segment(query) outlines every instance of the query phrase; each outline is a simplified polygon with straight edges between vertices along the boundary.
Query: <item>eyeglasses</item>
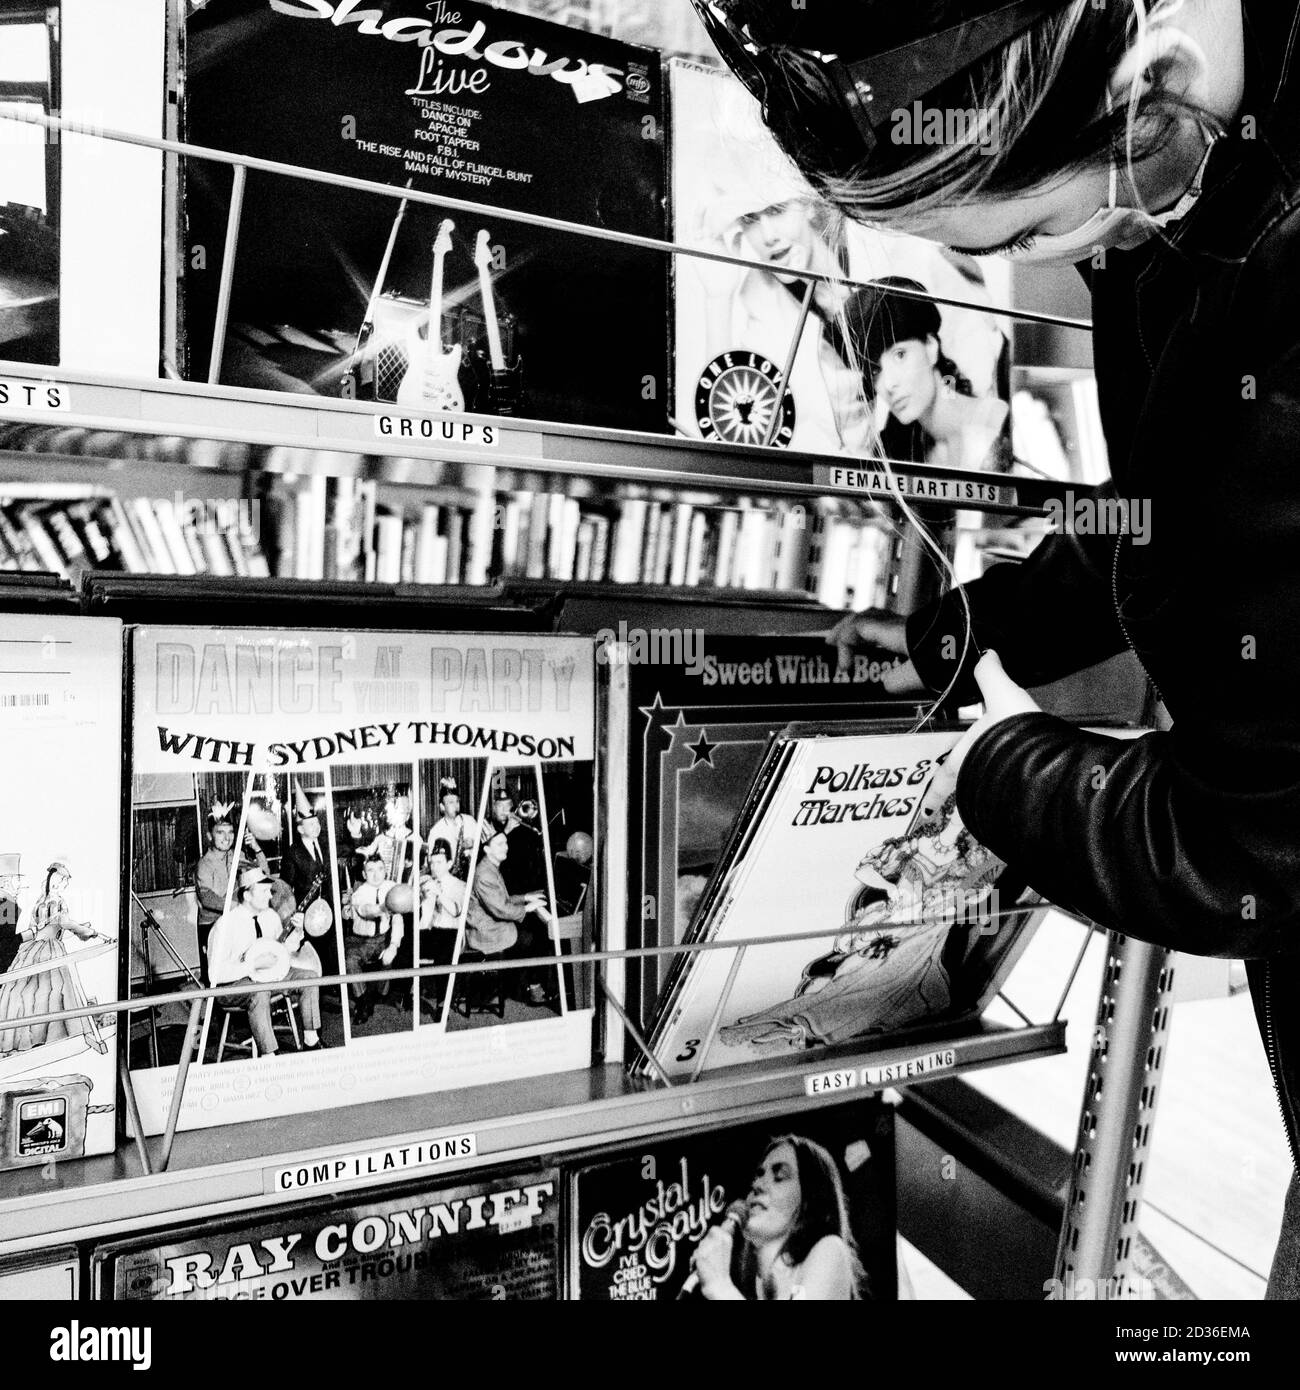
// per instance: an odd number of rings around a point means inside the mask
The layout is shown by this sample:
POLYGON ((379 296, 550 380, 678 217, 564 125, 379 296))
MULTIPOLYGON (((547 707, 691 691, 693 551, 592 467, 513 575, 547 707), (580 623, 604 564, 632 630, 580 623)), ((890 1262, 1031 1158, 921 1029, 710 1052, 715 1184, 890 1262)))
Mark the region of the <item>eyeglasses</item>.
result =
POLYGON ((877 55, 851 61, 778 42, 762 35, 762 13, 742 23, 735 18, 746 0, 690 0, 705 29, 726 65, 771 114, 773 92, 797 99, 791 83, 791 58, 800 62, 801 76, 821 75, 822 94, 836 99, 866 148, 856 150, 858 160, 871 153, 877 142, 876 129, 890 121, 894 112, 908 106, 1033 26, 1042 16, 1064 7, 1064 0, 1025 0, 1005 5, 877 55))

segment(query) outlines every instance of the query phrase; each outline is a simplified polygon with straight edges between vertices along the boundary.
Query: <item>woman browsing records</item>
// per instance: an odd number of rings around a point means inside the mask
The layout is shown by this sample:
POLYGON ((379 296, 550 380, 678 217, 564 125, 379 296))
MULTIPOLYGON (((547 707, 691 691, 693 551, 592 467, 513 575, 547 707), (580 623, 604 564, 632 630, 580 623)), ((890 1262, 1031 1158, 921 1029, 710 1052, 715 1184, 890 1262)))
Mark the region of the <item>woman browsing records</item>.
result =
MULTIPOLYGON (((1021 565, 1002 565, 906 619, 870 613, 846 618, 831 636, 845 657, 867 642, 909 658, 885 683, 895 691, 984 700, 985 712, 958 744, 929 796, 940 804, 952 790, 968 829, 1043 895, 1131 937, 1203 955, 1244 958, 1293 1153, 1300 1150, 1300 787, 1300 472, 1300 7, 1295 0, 1132 0, 912 5, 896 0, 853 0, 795 8, 780 0, 695 5, 723 58, 761 102, 769 128, 817 190, 853 219, 920 235, 961 252, 1076 264, 1091 287, 1095 368, 1116 500, 1148 507, 1147 536, 1106 524, 1049 535, 1021 565), (1173 729, 1127 741, 1085 731, 1040 711, 1024 690, 1084 669, 1131 647, 1163 697, 1173 729), (925 109, 974 111, 996 125, 996 140, 895 140, 891 111, 925 109)), ((1268 1296, 1300 1298, 1300 1185, 1293 1179, 1268 1296)))

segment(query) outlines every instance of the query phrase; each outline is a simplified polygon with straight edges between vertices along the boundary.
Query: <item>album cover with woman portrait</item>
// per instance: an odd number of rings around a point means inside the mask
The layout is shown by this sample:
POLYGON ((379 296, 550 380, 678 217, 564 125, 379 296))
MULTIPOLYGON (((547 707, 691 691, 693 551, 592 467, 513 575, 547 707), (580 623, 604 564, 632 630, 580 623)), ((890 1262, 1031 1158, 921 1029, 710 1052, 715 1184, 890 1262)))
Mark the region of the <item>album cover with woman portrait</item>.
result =
POLYGON ((675 242, 763 264, 751 269, 685 256, 674 258, 674 423, 683 434, 727 442, 995 471, 1009 467, 1009 324, 996 310, 1010 301, 1009 274, 1000 262, 956 254, 913 236, 869 230, 818 198, 764 128, 756 101, 732 75, 677 59, 668 65, 671 124, 670 175, 675 242), (784 387, 779 390, 799 324, 805 282, 790 272, 811 270, 860 282, 885 282, 882 290, 821 283, 813 296, 784 387), (896 293, 899 288, 976 307, 929 303, 896 293))
POLYGON ((874 1095, 845 1105, 775 1115, 763 1121, 643 1142, 569 1169, 569 1297, 597 1301, 735 1300, 892 1301, 897 1295, 894 1117, 891 1106, 874 1095))
POLYGON ((886 732, 880 725, 791 725, 772 740, 751 784, 748 799, 697 908, 689 940, 744 945, 755 937, 806 935, 806 939, 750 946, 738 963, 732 951, 712 950, 685 955, 671 979, 649 1044, 669 1075, 693 1074, 768 1058, 798 1058, 817 1048, 850 1043, 876 1045, 979 1014, 1028 941, 1032 910, 1016 907, 1024 885, 1011 882, 1001 861, 964 828, 952 794, 941 803, 927 794, 937 769, 962 730, 886 732))
POLYGON ((118 1000, 119 930, 122 626, 116 619, 7 614, 0 650, 0 748, 5 770, 5 795, 0 801, 0 1151, 0 1167, 39 1166, 114 1149, 118 1015, 93 1009, 118 1000), (76 1016, 57 1020, 48 1015, 77 1010, 76 1016))
MULTIPOLYGON (((591 1058, 592 1003, 562 959, 591 938, 594 918, 583 914, 594 857, 594 644, 588 639, 532 636, 140 627, 132 632, 133 759, 129 904, 133 997, 225 986, 230 993, 203 1005, 197 1059, 187 1081, 181 1125, 199 1127, 585 1067, 591 1058), (284 991, 251 988, 282 981, 284 991)), ((130 1060, 145 1131, 163 1124, 189 1007, 173 1004, 144 1015, 131 1039, 130 1060)))

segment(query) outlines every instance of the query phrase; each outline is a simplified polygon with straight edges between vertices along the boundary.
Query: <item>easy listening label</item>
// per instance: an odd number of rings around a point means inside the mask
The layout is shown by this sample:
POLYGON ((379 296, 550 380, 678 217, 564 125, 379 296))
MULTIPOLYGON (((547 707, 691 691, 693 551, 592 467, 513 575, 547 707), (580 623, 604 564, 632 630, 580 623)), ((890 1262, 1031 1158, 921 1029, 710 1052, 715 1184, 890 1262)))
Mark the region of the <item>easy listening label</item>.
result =
POLYGON ((875 1067, 865 1067, 861 1077, 865 1085, 899 1084, 926 1076, 933 1072, 956 1066, 956 1049, 948 1048, 942 1050, 875 1067))

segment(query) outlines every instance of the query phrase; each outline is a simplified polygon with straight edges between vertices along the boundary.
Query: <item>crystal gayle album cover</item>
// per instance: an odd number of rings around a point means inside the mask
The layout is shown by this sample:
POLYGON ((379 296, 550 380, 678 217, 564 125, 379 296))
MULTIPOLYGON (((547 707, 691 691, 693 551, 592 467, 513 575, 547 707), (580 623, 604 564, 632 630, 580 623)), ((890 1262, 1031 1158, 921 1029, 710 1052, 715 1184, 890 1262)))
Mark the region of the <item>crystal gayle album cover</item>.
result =
MULTIPOLYGON (((558 962, 593 929, 589 900, 594 856, 594 647, 588 639, 545 636, 143 627, 132 634, 133 729, 130 921, 133 996, 280 981, 299 989, 238 993, 205 1004, 198 1052, 186 1085, 181 1125, 200 1127, 589 1066, 592 1016, 575 975, 558 962), (390 969, 471 964, 497 968, 411 980, 366 979, 390 969), (310 983, 343 972, 358 977, 347 986, 310 983), (541 956, 556 966, 513 966, 514 959, 541 956)), ((188 1006, 160 1008, 132 1041, 131 1064, 145 1130, 156 1133, 166 1118, 188 1006)))
POLYGON ((567 1170, 570 1234, 568 1260, 570 1298, 603 1301, 664 1301, 694 1297, 846 1299, 889 1301, 897 1296, 893 1109, 876 1096, 848 1104, 774 1115, 763 1121, 648 1141, 567 1170), (691 1261, 704 1236, 716 1227, 731 1238, 731 1274, 701 1286, 691 1261), (824 1278, 814 1287, 813 1266, 820 1264, 824 1278))
POLYGON ((4 761, 6 794, 0 801, 0 1109, 4 1124, 0 1166, 39 1165, 114 1149, 118 1014, 88 1010, 118 1000, 119 932, 122 626, 115 619, 6 615, 0 650, 0 753, 4 761), (52 1019, 50 1013, 79 1010, 76 1017, 52 1019))
POLYGON ((824 938, 749 946, 737 964, 732 950, 698 951, 681 958, 670 984, 650 1046, 669 1074, 688 1074, 766 1058, 798 1056, 811 1048, 869 1038, 876 1041, 979 1012, 1026 942, 1029 911, 1012 911, 1017 893, 999 891, 1004 865, 963 827, 952 796, 941 807, 927 807, 926 793, 938 763, 959 738, 959 731, 887 733, 862 726, 794 725, 772 741, 692 924, 691 941, 744 944, 753 938, 827 930, 824 938))

